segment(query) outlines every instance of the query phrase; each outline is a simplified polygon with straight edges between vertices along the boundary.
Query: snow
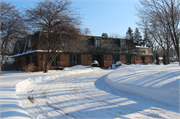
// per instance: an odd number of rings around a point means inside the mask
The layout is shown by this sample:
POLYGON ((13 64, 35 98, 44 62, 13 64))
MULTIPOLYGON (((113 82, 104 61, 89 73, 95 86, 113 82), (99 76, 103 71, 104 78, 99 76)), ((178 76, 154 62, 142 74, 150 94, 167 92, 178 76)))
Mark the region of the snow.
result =
POLYGON ((180 68, 178 62, 176 62, 169 65, 140 65, 142 64, 134 65, 122 65, 116 69, 107 70, 103 70, 97 67, 83 66, 79 65, 61 70, 51 70, 47 73, 35 72, 9 71, 2 71, 2 75, 0 77, 0 117, 3 119, 22 119, 37 118, 37 119, 52 118, 122 118, 172 118, 176 119, 180 117, 179 108, 179 98, 180 94, 179 83, 180 78, 179 74, 180 68))
POLYGON ((180 67, 178 66, 178 62, 167 66, 165 65, 156 66, 158 65, 124 65, 116 70, 112 72, 105 78, 105 82, 110 85, 110 86, 119 90, 122 91, 147 97, 158 101, 172 105, 179 106, 180 102, 180 90, 179 86, 180 82, 180 67), (125 70, 123 69, 126 68, 125 70))
POLYGON ((122 62, 118 61, 116 63, 117 66, 121 65, 121 63, 122 62))
POLYGON ((95 64, 99 65, 98 61, 96 60, 94 60, 91 64, 91 65, 95 64))

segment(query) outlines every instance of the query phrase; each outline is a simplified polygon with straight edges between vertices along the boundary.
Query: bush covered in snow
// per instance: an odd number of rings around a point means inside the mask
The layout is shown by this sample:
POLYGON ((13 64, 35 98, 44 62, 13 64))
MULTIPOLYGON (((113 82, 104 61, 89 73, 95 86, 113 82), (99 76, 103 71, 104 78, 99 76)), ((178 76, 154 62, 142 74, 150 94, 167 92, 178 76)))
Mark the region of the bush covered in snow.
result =
POLYGON ((121 66, 123 64, 119 61, 116 62, 116 67, 121 66))
POLYGON ((96 60, 94 60, 91 64, 92 67, 99 67, 99 62, 96 60))
POLYGON ((122 66, 122 63, 119 61, 117 61, 116 64, 112 64, 108 69, 115 69, 119 67, 120 66, 122 66))

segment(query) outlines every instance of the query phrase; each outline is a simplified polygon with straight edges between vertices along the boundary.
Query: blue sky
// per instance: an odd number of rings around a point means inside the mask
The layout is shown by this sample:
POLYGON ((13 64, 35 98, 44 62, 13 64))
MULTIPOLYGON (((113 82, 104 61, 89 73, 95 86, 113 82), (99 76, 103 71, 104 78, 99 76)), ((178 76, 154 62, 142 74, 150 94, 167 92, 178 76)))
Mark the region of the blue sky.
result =
MULTIPOLYGON (((106 33, 109 35, 115 33, 120 35, 121 37, 125 35, 127 31, 128 27, 131 27, 134 33, 136 27, 138 27, 135 23, 139 21, 139 18, 134 14, 136 13, 135 8, 135 4, 137 4, 140 2, 137 0, 71 0, 72 2, 72 6, 73 6, 80 9, 78 10, 82 16, 82 28, 84 28, 86 27, 90 29, 91 33, 91 35, 101 36, 103 34, 101 33, 106 33)), ((25 8, 32 7, 35 5, 33 4, 39 1, 37 0, 3 0, 1 1, 11 2, 11 3, 19 8, 25 8)))

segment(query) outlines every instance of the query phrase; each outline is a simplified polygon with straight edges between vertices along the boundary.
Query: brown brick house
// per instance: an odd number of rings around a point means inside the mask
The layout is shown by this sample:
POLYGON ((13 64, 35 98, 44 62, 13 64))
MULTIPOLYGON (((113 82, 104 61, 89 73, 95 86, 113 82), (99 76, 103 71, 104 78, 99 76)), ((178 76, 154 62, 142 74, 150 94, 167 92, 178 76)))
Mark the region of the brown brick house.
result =
MULTIPOLYGON (((109 38, 106 36, 84 36, 84 38, 85 44, 81 43, 85 48, 85 49, 74 52, 70 50, 59 52, 59 54, 52 63, 49 69, 55 69, 59 67, 68 67, 76 65, 91 65, 92 61, 97 60, 102 68, 107 68, 118 61, 120 61, 125 64, 134 64, 141 63, 145 64, 152 63, 152 53, 150 48, 139 47, 135 47, 135 44, 130 40, 115 38, 109 38)), ((30 63, 34 63, 36 66, 36 70, 38 71, 42 71, 45 63, 46 54, 46 50, 38 48, 38 46, 32 46, 31 43, 35 38, 31 39, 33 38, 29 36, 25 42, 19 41, 17 41, 13 52, 13 56, 11 56, 15 58, 15 63, 16 65, 22 67, 20 66, 26 65, 30 63)))

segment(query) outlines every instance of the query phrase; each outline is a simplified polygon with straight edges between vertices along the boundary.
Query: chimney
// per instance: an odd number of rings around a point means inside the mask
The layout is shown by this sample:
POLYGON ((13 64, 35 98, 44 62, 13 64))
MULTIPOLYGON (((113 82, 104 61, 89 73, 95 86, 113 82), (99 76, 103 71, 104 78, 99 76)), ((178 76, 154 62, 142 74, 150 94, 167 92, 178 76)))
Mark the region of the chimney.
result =
POLYGON ((107 38, 108 38, 108 34, 107 33, 103 33, 102 36, 102 37, 107 38))

